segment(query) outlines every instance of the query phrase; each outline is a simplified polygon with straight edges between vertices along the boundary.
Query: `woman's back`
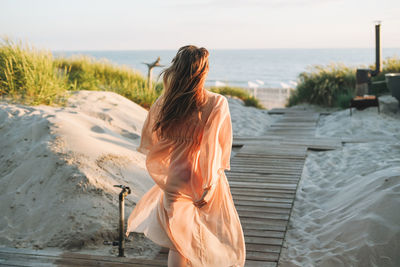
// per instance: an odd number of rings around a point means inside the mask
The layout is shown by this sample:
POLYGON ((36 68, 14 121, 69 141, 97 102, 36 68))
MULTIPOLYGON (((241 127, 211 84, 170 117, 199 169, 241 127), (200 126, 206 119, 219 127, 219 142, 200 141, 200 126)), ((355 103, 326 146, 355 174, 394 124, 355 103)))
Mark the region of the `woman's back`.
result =
MULTIPOLYGON (((197 200, 201 196, 203 187, 203 180, 202 173, 207 172, 199 164, 202 145, 210 145, 215 140, 206 140, 206 138, 216 138, 209 135, 204 136, 204 132, 220 123, 214 119, 209 120, 210 116, 213 112, 225 112, 225 116, 219 116, 225 118, 229 115, 229 110, 227 106, 226 99, 221 95, 206 91, 206 100, 203 106, 196 110, 188 117, 177 123, 162 134, 158 134, 157 139, 157 143, 152 146, 152 151, 148 155, 146 164, 149 172, 160 186, 169 192, 179 193, 197 200)), ((157 117, 162 99, 155 103, 154 108, 150 110, 149 116, 153 117, 157 117)), ((231 132, 227 132, 226 140, 230 139, 231 132)), ((223 149, 230 152, 231 147, 223 148, 223 149)), ((142 138, 142 144, 146 139, 142 138)), ((202 152, 207 154, 207 150, 202 152)))
POLYGON ((165 92, 150 109, 142 130, 141 142, 138 150, 147 154, 146 167, 156 185, 143 196, 128 219, 128 231, 142 232, 159 245, 170 248, 169 265, 176 266, 179 258, 189 262, 191 266, 223 267, 228 266, 244 266, 245 250, 243 233, 237 212, 234 205, 224 170, 229 169, 232 140, 232 129, 228 103, 225 97, 203 89, 205 76, 208 71, 208 53, 205 49, 188 46, 180 49, 171 66, 166 71, 164 75, 165 92))

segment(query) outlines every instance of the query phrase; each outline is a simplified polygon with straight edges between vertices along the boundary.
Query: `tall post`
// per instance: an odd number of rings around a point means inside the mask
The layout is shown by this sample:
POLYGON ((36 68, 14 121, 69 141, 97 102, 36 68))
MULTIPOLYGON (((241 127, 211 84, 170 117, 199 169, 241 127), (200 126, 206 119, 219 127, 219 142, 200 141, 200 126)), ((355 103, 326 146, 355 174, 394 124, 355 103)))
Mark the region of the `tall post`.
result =
POLYGON ((148 87, 150 91, 152 86, 151 80, 152 76, 152 69, 155 67, 162 67, 164 66, 159 64, 160 60, 160 57, 158 57, 154 62, 150 63, 142 63, 148 66, 148 76, 147 74, 148 80, 148 87))
POLYGON ((121 185, 114 185, 114 187, 118 187, 123 189, 122 190, 119 195, 119 212, 120 216, 119 221, 119 240, 118 244, 119 248, 119 252, 118 256, 121 257, 125 257, 124 252, 125 247, 124 228, 124 199, 127 195, 131 193, 131 191, 129 187, 121 185))
POLYGON ((371 71, 371 76, 375 76, 379 74, 382 70, 381 50, 380 31, 381 21, 376 21, 375 24, 375 51, 376 65, 375 70, 371 71))
POLYGON ((380 29, 381 23, 382 22, 378 21, 375 26, 375 32, 376 50, 376 67, 375 71, 374 76, 378 74, 382 71, 381 50, 380 33, 380 29))
POLYGON ((122 191, 119 196, 119 209, 120 213, 119 232, 119 257, 124 257, 125 242, 124 241, 124 197, 122 193, 122 191))

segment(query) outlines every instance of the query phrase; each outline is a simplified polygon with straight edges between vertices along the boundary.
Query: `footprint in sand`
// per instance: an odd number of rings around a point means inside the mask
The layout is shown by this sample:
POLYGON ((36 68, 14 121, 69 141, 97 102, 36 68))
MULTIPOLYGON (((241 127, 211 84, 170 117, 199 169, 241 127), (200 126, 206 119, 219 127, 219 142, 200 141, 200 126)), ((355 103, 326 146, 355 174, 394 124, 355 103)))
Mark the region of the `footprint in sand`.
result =
POLYGON ((104 129, 99 126, 95 125, 96 126, 91 127, 91 131, 98 133, 104 133, 105 132, 104 129))

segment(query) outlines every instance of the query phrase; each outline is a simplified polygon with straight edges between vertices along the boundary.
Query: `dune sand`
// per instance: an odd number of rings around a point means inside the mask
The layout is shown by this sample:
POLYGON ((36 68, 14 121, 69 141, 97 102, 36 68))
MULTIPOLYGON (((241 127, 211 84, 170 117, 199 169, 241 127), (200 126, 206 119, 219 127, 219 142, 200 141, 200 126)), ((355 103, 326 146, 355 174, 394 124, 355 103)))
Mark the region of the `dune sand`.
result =
POLYGON ((285 248, 282 252, 281 262, 280 266, 366 266, 400 266, 400 114, 388 113, 378 114, 376 108, 368 108, 367 110, 354 112, 351 118, 348 110, 335 112, 331 115, 321 118, 317 135, 350 138, 357 140, 364 140, 364 143, 348 143, 338 150, 322 152, 309 152, 296 198, 290 221, 285 243, 285 248))
MULTIPOLYGON (((145 158, 143 154, 136 152, 142 127, 147 111, 119 95, 109 92, 81 91, 73 94, 65 108, 44 106, 30 107, 0 102, 0 211, 0 246, 46 249, 53 248, 99 254, 115 254, 116 248, 102 245, 104 240, 116 240, 118 225, 118 190, 112 185, 125 184, 132 188, 132 194, 126 198, 126 218, 137 201, 154 183, 145 171, 145 158)), ((339 150, 323 152, 309 152, 290 223, 282 256, 281 266, 400 266, 400 137, 400 113, 377 114, 376 109, 371 108, 364 111, 355 111, 351 118, 348 110, 336 112, 329 116, 321 118, 318 135, 342 137, 368 141, 363 143, 347 143, 339 150)), ((275 119, 264 111, 243 106, 240 100, 229 98, 234 134, 243 136, 262 135, 275 119)), ((161 248, 137 233, 127 244, 126 255, 138 257, 154 257, 161 248)))
MULTIPOLYGON (((56 107, 42 106, 32 107, 11 104, 4 102, 0 102, 0 171, 0 208, 2 215, 0 219, 0 246, 5 246, 42 249, 50 247, 73 250, 89 250, 93 253, 115 253, 116 248, 102 245, 104 240, 112 241, 117 240, 118 218, 118 197, 119 189, 112 187, 116 184, 130 185, 132 192, 126 199, 126 219, 140 198, 154 183, 145 170, 145 155, 135 151, 140 139, 141 128, 147 113, 145 109, 117 94, 109 92, 79 91, 70 98, 66 107, 56 107)), ((257 109, 244 107, 240 100, 229 99, 232 116, 234 135, 261 134, 272 120, 265 112, 257 109)), ((127 255, 150 257, 156 255, 161 248, 137 233, 132 242, 127 244, 127 255)))

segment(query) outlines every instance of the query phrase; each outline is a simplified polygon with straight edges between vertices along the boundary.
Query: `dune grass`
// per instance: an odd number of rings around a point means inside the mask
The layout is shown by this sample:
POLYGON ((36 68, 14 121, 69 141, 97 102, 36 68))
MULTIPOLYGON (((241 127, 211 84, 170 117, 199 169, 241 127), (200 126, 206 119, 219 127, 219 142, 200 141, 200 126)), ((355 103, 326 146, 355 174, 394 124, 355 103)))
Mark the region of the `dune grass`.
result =
POLYGON ((139 73, 128 67, 115 65, 106 60, 96 60, 90 57, 84 56, 77 56, 70 58, 57 58, 55 61, 56 66, 61 69, 65 70, 69 84, 69 90, 94 90, 111 91, 119 94, 148 109, 161 93, 162 89, 162 84, 153 82, 152 90, 148 90, 146 78, 145 78, 139 73))
POLYGON ((8 97, 15 101, 25 103, 31 105, 60 103, 64 101, 66 96, 67 80, 64 72, 54 67, 54 60, 52 54, 47 51, 39 51, 30 46, 4 39, 0 44, 0 95, 8 97))
POLYGON ((251 106, 262 109, 264 108, 261 104, 258 99, 250 95, 251 94, 242 88, 238 87, 233 87, 225 86, 223 87, 210 87, 209 90, 213 92, 218 93, 223 95, 236 97, 244 101, 245 106, 251 106))
POLYGON ((153 89, 149 90, 147 86, 146 78, 139 73, 127 67, 115 65, 105 60, 96 60, 92 58, 84 56, 80 56, 69 58, 53 58, 51 51, 38 50, 31 46, 13 42, 9 40, 5 39, 0 43, 0 96, 6 97, 14 101, 30 105, 47 104, 45 105, 58 104, 64 104, 69 94, 68 91, 83 90, 91 90, 112 91, 122 95, 148 109, 161 93, 162 89, 162 83, 153 83, 153 89))
MULTIPOLYGON (((148 88, 146 78, 138 72, 126 66, 115 65, 106 60, 99 60, 86 56, 76 56, 69 58, 54 58, 50 51, 38 50, 31 46, 13 42, 5 39, 0 44, 0 96, 6 97, 14 101, 30 105, 47 104, 64 104, 69 95, 69 91, 87 90, 113 91, 148 109, 163 91, 162 83, 153 82, 152 89, 148 88)), ((243 100, 246 106, 262 107, 259 101, 242 88, 228 87, 213 87, 209 90, 225 95, 235 96, 243 100)))
POLYGON ((331 107, 333 106, 337 106, 337 99, 340 98, 342 99, 352 95, 355 84, 355 69, 348 68, 344 65, 333 64, 326 66, 314 66, 307 71, 299 74, 299 82, 295 91, 291 95, 289 99, 289 106, 292 106, 302 102, 306 102, 319 105, 331 107))
MULTIPOLYGON (((299 82, 297 87, 290 97, 288 102, 288 106, 292 106, 304 102, 330 107, 339 107, 344 108, 348 107, 349 101, 355 94, 356 78, 355 80, 356 69, 339 64, 332 64, 325 66, 318 65, 310 68, 306 72, 302 72, 299 76, 299 82)), ((374 83, 376 82, 385 80, 385 74, 392 72, 400 73, 400 60, 397 56, 383 61, 383 68, 381 73, 371 79, 373 83, 371 89, 373 93, 378 95, 389 91, 386 87, 385 83, 374 83)), ((374 65, 369 67, 374 70, 374 65)))

